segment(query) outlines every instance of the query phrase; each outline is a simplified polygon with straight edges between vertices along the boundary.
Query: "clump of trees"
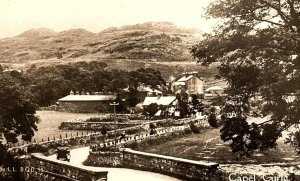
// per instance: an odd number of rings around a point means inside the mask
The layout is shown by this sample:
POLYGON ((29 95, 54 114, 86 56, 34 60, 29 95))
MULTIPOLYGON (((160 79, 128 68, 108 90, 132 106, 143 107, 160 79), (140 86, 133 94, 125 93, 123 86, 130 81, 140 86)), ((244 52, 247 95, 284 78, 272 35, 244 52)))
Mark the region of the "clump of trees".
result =
MULTIPOLYGON (((19 166, 17 160, 14 159, 14 155, 8 152, 7 147, 2 143, 2 138, 5 138, 6 142, 10 143, 14 143, 18 142, 18 137, 25 141, 30 141, 34 135, 35 131, 37 131, 37 123, 39 122, 39 118, 35 116, 36 111, 38 107, 36 104, 32 103, 32 94, 28 90, 23 77, 18 75, 14 77, 14 74, 5 73, 1 72, 0 75, 0 138, 1 136, 0 145, 0 166, 6 168, 8 167, 12 169, 13 166, 17 170, 19 166)), ((14 178, 5 178, 2 176, 0 176, 1 179, 7 179, 11 180, 14 178)))
POLYGON ((82 92, 83 91, 91 93, 99 92, 106 93, 112 93, 117 94, 119 99, 124 99, 128 100, 128 105, 133 107, 140 101, 136 97, 138 85, 143 84, 157 89, 159 85, 166 84, 160 72, 149 68, 141 68, 130 72, 122 70, 107 70, 107 63, 93 61, 91 62, 80 62, 71 64, 57 65, 41 67, 32 66, 24 75, 24 82, 27 82, 28 89, 33 95, 32 100, 40 106, 48 106, 54 104, 60 98, 68 95, 71 90, 82 92), (125 88, 129 91, 125 94, 123 93, 125 88))
MULTIPOLYGON (((281 136, 281 132, 300 123, 300 15, 300 2, 292 0, 271 1, 269 0, 234 0, 230 1, 224 0, 216 0, 210 4, 206 13, 209 18, 222 18, 222 23, 217 26, 213 32, 205 35, 205 39, 191 49, 191 52, 196 59, 204 65, 209 65, 215 62, 219 62, 219 77, 225 78, 229 84, 229 88, 227 94, 234 99, 241 98, 235 104, 238 108, 236 120, 234 123, 232 118, 226 118, 222 134, 223 141, 232 141, 232 150, 241 152, 247 155, 254 150, 272 148, 276 146, 276 140, 281 136), (247 111, 239 108, 247 107, 250 98, 255 96, 258 92, 264 100, 262 114, 271 116, 269 120, 260 124, 253 124, 249 125, 244 121, 247 111), (243 132, 236 128, 243 127, 243 132)), ((299 133, 298 131, 291 135, 292 144, 299 149, 299 133)))

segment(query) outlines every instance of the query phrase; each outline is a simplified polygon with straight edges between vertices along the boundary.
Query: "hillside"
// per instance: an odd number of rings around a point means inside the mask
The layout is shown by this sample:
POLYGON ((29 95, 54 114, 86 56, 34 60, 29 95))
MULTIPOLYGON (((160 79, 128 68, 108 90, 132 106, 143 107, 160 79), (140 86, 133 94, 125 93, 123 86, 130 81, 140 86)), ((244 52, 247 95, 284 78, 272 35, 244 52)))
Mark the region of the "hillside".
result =
POLYGON ((150 22, 141 24, 124 26, 117 28, 109 28, 98 33, 93 33, 83 29, 76 29, 60 32, 56 32, 50 29, 42 28, 29 30, 17 36, 0 40, 0 63, 26 63, 38 60, 51 60, 69 61, 75 58, 94 60, 105 59, 143 59, 147 61, 186 61, 191 59, 189 52, 189 47, 199 41, 199 31, 192 29, 185 29, 168 22, 150 22))

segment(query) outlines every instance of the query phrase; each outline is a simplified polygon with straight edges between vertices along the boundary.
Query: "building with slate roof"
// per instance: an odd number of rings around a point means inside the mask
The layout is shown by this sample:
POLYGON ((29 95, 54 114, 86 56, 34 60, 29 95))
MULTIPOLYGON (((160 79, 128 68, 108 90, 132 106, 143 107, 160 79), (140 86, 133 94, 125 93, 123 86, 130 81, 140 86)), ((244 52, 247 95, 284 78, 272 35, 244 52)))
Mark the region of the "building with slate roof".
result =
POLYGON ((75 95, 71 94, 69 95, 64 97, 58 100, 58 110, 62 111, 73 112, 87 113, 98 112, 113 112, 113 107, 109 104, 115 100, 116 100, 116 95, 75 95))
POLYGON ((198 76, 198 72, 188 72, 190 73, 185 73, 183 74, 178 78, 173 81, 171 85, 171 89, 175 94, 183 91, 189 94, 202 95, 204 94, 204 80, 198 76))

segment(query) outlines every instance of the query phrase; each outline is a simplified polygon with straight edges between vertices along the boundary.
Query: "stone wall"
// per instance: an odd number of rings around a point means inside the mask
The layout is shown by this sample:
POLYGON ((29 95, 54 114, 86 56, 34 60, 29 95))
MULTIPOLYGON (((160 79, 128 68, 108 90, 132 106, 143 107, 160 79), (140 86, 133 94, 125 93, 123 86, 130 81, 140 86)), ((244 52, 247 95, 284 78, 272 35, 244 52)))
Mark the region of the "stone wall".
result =
MULTIPOLYGON (((25 154, 29 153, 28 150, 29 147, 39 146, 48 147, 51 145, 59 145, 72 146, 77 146, 81 145, 82 146, 86 146, 87 143, 91 143, 93 139, 97 140, 101 140, 103 139, 103 135, 99 132, 94 133, 90 132, 86 135, 83 135, 83 131, 81 136, 80 132, 76 135, 71 136, 73 137, 63 138, 57 138, 53 140, 48 140, 41 142, 38 143, 34 142, 26 143, 26 144, 9 147, 8 150, 14 153, 19 154, 25 154), (73 143, 76 143, 76 145, 73 145, 73 143)), ((139 126, 133 126, 135 127, 130 127, 121 129, 117 129, 117 135, 124 131, 127 133, 134 132, 138 130, 143 129, 139 126)), ((114 131, 108 131, 107 136, 106 134, 106 139, 114 136, 114 131)), ((112 146, 111 140, 110 142, 109 140, 107 144, 111 143, 112 146)))
POLYGON ((94 161, 96 166, 98 162, 103 166, 108 166, 128 168, 134 169, 154 172, 163 174, 179 178, 186 180, 193 180, 197 181, 201 180, 205 181, 216 180, 220 179, 224 176, 218 170, 218 163, 210 162, 197 161, 179 158, 161 155, 148 153, 145 152, 135 151, 127 148, 122 151, 118 153, 108 152, 103 152, 91 153, 89 156, 88 163, 85 164, 92 165, 94 161))
POLYGON ((28 170, 22 172, 24 179, 29 181, 34 180, 52 181, 53 180, 69 180, 92 181, 97 181, 95 180, 107 181, 107 171, 93 171, 73 166, 63 162, 64 161, 54 161, 46 159, 36 154, 35 155, 31 155, 31 157, 27 158, 21 160, 21 168, 26 169, 28 170))
MULTIPOLYGON (((114 122, 78 122, 64 121, 66 122, 62 122, 59 128, 61 129, 68 130, 101 130, 102 127, 105 126, 109 129, 107 130, 113 130, 114 128, 114 122)), ((116 123, 117 128, 120 129, 137 126, 141 124, 137 123, 116 123)))
POLYGON ((125 149, 123 152, 123 166, 128 168, 132 168, 136 169, 156 172, 180 178, 187 180, 217 180, 218 176, 217 172, 219 163, 209 162, 211 163, 201 161, 197 161, 179 158, 167 156, 136 151, 129 149, 125 149))
POLYGON ((88 158, 84 163, 84 165, 99 166, 99 162, 100 163, 101 167, 123 167, 123 153, 121 152, 115 152, 108 151, 104 152, 97 152, 89 154, 88 158))

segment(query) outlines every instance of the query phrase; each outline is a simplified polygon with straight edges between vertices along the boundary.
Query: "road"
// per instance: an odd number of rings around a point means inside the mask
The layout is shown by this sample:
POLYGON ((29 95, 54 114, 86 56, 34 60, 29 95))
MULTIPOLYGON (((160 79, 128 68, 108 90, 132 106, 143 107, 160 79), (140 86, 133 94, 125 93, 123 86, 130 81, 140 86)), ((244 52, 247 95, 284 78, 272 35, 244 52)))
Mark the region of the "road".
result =
MULTIPOLYGON (((178 179, 174 178, 160 174, 155 173, 136 170, 131 169, 119 168, 94 167, 90 166, 86 166, 82 165, 82 163, 87 157, 89 153, 89 147, 82 147, 84 148, 80 148, 71 150, 71 159, 69 163, 67 162, 64 162, 74 166, 79 166, 82 168, 91 170, 96 171, 108 171, 108 181, 119 181, 123 180, 138 181, 144 180, 142 181, 181 181, 178 179)), ((56 160, 56 155, 53 155, 46 158, 52 160, 56 160)))

